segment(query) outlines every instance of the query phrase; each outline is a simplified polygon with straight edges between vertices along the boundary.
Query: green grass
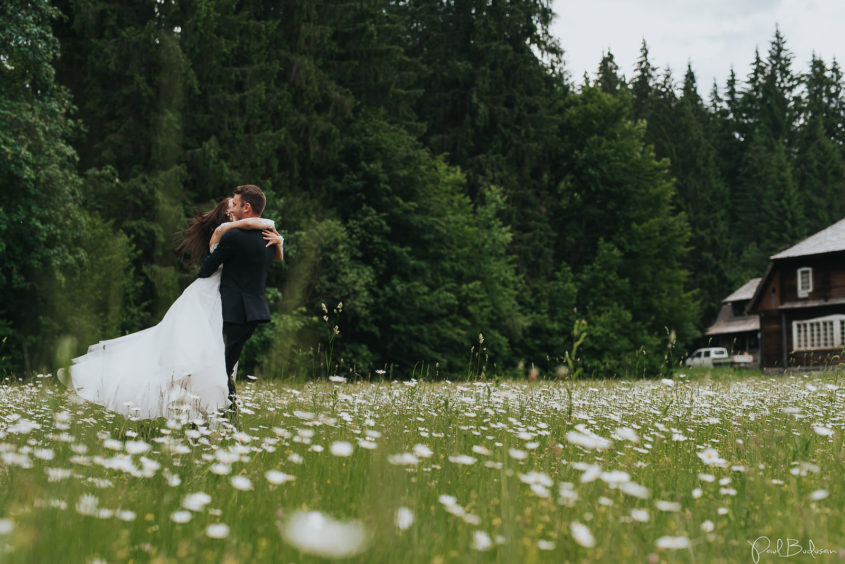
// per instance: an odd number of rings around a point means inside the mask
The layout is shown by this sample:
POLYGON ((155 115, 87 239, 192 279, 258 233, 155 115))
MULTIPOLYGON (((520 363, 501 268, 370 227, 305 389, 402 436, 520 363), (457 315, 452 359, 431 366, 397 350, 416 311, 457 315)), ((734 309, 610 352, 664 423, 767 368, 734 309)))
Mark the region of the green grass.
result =
MULTIPOLYGON (((834 373, 769 377, 758 373, 688 370, 671 381, 583 381, 573 385, 573 420, 568 419, 568 398, 562 383, 472 383, 291 384, 273 381, 241 386, 245 405, 237 429, 225 423, 132 422, 71 398, 50 378, 0 387, 0 562, 178 561, 283 562, 323 561, 311 551, 343 549, 345 541, 324 530, 307 547, 285 537, 297 512, 314 511, 364 530, 363 544, 350 562, 648 562, 752 562, 751 543, 760 537, 815 546, 817 562, 845 558, 845 497, 843 432, 845 393, 834 373), (172 519, 190 493, 205 492, 212 500, 182 524, 172 519), (574 444, 576 426, 610 442, 603 451, 574 444), (415 445, 425 445, 432 453, 409 465, 391 464, 392 455, 413 452, 415 445), (714 447, 725 466, 709 466, 697 454, 714 447), (413 524, 398 529, 394 517, 401 506, 411 511, 413 524), (269 470, 280 470, 296 480, 272 485, 264 475, 269 470), (594 542, 575 541, 571 523, 585 525, 594 542), (209 538, 206 528, 221 522, 229 527, 225 539, 209 538), (335 456, 330 446, 337 441, 353 444, 351 456, 335 456), (678 537, 686 548, 660 548, 661 537, 678 537), (625 492, 625 479, 648 490, 642 498, 625 492), (252 489, 238 490, 231 483, 234 476, 248 477, 252 489), (142 441, 151 449, 130 455, 126 448, 143 448, 142 441)), ((779 556, 762 552, 758 561, 775 562, 779 556)))

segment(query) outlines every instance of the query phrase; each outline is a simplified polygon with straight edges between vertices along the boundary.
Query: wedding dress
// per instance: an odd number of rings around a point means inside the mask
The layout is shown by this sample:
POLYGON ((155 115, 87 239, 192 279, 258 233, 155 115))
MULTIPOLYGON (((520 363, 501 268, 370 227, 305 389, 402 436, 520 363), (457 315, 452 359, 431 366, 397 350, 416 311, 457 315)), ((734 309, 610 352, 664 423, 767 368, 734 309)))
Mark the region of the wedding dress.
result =
POLYGON ((159 324, 150 328, 91 346, 86 354, 73 360, 68 372, 60 373, 61 381, 81 397, 128 417, 143 419, 162 417, 183 419, 205 414, 215 414, 229 406, 224 343, 222 333, 223 321, 220 291, 222 266, 209 278, 199 278, 189 285, 171 306, 159 324))

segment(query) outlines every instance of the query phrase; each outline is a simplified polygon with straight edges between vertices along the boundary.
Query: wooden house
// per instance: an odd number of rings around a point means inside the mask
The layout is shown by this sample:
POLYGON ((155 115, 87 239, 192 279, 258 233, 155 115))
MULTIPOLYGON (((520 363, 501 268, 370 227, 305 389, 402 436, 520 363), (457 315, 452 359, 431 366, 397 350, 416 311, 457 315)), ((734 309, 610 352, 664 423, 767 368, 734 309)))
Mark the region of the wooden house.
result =
POLYGON ((766 271, 749 304, 748 313, 760 315, 760 367, 820 366, 829 365, 845 348, 845 218, 793 246, 771 257, 766 271))
POLYGON ((759 339, 760 319, 758 315, 749 315, 746 310, 762 278, 753 278, 724 299, 716 320, 705 332, 707 346, 716 346, 725 347, 732 354, 751 354, 755 362, 759 362, 759 339))

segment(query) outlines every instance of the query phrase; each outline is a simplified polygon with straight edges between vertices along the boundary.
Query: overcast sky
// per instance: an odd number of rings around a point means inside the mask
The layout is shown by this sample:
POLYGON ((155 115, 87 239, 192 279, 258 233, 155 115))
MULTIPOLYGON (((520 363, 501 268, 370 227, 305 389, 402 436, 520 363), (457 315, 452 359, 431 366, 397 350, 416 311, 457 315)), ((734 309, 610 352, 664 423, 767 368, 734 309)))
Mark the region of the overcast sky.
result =
POLYGON ((652 64, 660 68, 669 65, 676 80, 681 82, 688 62, 692 65, 701 94, 707 97, 715 78, 722 90, 732 65, 740 81, 749 73, 756 47, 764 59, 777 25, 793 55, 793 71, 806 72, 813 51, 829 65, 834 58, 845 67, 845 0, 552 0, 557 17, 551 28, 564 47, 566 67, 577 84, 581 84, 585 70, 593 79, 603 52, 610 50, 625 77, 631 78, 642 40, 646 39, 652 64))

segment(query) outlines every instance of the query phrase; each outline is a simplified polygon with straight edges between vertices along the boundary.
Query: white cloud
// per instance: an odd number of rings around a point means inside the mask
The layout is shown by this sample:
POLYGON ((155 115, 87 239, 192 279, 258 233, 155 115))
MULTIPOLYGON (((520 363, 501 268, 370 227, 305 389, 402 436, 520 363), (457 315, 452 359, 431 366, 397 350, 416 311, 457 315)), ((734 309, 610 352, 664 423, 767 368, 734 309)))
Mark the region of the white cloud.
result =
POLYGON ((834 57, 841 63, 845 63, 845 43, 841 37, 840 27, 845 18, 845 2, 839 0, 712 0, 705 2, 684 0, 555 0, 553 6, 558 16, 552 25, 552 32, 559 38, 564 49, 567 69, 575 81, 580 84, 585 71, 593 77, 603 53, 610 50, 626 78, 632 77, 643 38, 648 45, 651 62, 660 69, 669 66, 676 81, 680 81, 689 62, 695 72, 700 91, 706 96, 715 78, 722 89, 732 66, 741 81, 748 75, 756 48, 765 57, 777 25, 786 39, 787 46, 794 55, 793 68, 798 72, 806 70, 813 51, 830 65, 834 57))

